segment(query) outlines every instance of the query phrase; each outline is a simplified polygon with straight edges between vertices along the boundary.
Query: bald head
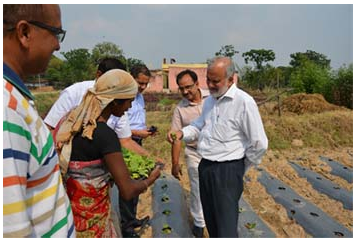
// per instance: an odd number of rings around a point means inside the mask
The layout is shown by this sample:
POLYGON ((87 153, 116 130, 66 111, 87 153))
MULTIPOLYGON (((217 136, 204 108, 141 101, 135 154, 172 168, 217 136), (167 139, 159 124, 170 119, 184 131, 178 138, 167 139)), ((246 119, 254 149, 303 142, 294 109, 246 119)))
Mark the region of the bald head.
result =
POLYGON ((234 64, 232 59, 228 57, 215 57, 209 62, 208 66, 207 71, 214 68, 223 68, 225 71, 225 77, 227 78, 232 77, 235 73, 236 72, 234 64))

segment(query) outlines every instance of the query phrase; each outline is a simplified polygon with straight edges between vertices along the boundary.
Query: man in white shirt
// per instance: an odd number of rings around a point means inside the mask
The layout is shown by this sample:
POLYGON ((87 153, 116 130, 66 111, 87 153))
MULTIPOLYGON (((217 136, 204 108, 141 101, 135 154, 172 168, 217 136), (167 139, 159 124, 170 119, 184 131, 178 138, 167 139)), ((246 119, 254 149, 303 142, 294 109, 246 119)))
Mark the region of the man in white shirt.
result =
MULTIPOLYGON (((53 105, 48 113, 45 118, 44 121, 51 130, 55 128, 61 119, 63 117, 72 109, 80 104, 82 99, 86 93, 88 89, 94 86, 96 80, 92 80, 88 81, 85 81, 73 84, 62 91, 59 98, 53 105)), ((111 116, 107 123, 116 133, 120 142, 122 146, 137 153, 141 155, 147 155, 150 153, 144 149, 131 139, 131 132, 128 119, 127 114, 126 114, 119 118, 111 116)), ((109 70, 114 69, 119 69, 126 70, 125 65, 118 60, 114 58, 104 58, 100 63, 96 75, 96 79, 104 73, 109 70)))
MULTIPOLYGON (((62 91, 59 98, 53 105, 44 120, 48 127, 53 130, 57 125, 61 119, 63 117, 72 109, 79 105, 81 102, 88 89, 94 86, 96 80, 92 80, 88 81, 85 81, 73 84, 62 91)), ((122 117, 117 117, 111 115, 107 123, 109 127, 115 131, 120 143, 123 147, 141 155, 149 155, 150 153, 132 139, 132 135, 127 112, 122 117)), ((135 213, 131 215, 132 220, 131 221, 130 226, 132 226, 132 233, 127 236, 126 229, 126 216, 128 209, 118 206, 122 203, 122 199, 116 199, 119 195, 115 185, 112 190, 112 203, 114 208, 119 210, 119 214, 122 219, 122 232, 124 237, 129 237, 138 236, 134 233, 133 228, 141 226, 150 217, 146 217, 140 220, 136 218, 135 213)), ((98 78, 107 71, 113 69, 117 69, 126 70, 125 65, 115 58, 104 58, 100 63, 96 75, 96 79, 98 78)), ((162 159, 156 158, 157 161, 162 162, 162 159)), ((138 202, 138 197, 136 197, 136 205, 138 202)))
POLYGON ((235 83, 237 77, 233 61, 227 57, 216 57, 208 64, 207 75, 207 84, 211 94, 205 101, 202 111, 201 116, 190 125, 178 131, 169 130, 168 141, 172 143, 176 140, 182 139, 187 142, 198 139, 197 151, 202 157, 198 170, 199 171, 200 193, 205 221, 210 237, 238 237, 237 227, 239 210, 238 203, 243 191, 243 175, 251 164, 257 165, 266 151, 268 142, 257 106, 253 98, 242 90, 238 89, 235 83))

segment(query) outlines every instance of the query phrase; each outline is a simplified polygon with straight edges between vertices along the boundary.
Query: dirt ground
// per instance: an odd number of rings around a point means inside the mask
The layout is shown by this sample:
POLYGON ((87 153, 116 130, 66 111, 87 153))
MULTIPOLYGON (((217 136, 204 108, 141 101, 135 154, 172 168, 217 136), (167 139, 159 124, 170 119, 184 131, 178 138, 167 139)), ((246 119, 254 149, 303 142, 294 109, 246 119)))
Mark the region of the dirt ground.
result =
MULTIPOLYGON (((273 176, 282 181, 296 191, 301 196, 321 209, 331 217, 346 227, 351 231, 353 230, 353 215, 352 211, 344 209, 341 203, 313 189, 310 183, 304 178, 300 178, 294 169, 286 161, 297 160, 299 164, 311 170, 319 173, 347 190, 352 191, 353 185, 338 177, 330 174, 331 168, 318 159, 320 155, 328 157, 340 162, 349 167, 353 168, 353 148, 350 147, 327 150, 323 149, 297 149, 278 151, 269 150, 264 157, 260 167, 264 169, 273 176)), ((291 220, 287 215, 285 208, 281 205, 275 202, 262 185, 257 181, 258 171, 252 167, 245 175, 245 186, 243 195, 245 199, 268 226, 273 230, 277 237, 284 238, 304 238, 311 237, 295 220, 291 220)), ((138 219, 148 215, 152 217, 151 194, 150 188, 146 193, 140 195, 140 199, 138 207, 138 219)), ((183 174, 181 184, 185 191, 187 203, 189 203, 189 182, 185 164, 182 165, 183 174)), ((152 230, 149 226, 143 233, 141 237, 146 238, 152 238, 152 230)), ((165 169, 165 173, 170 173, 171 164, 167 163, 165 169)), ((205 231, 205 238, 209 234, 205 231)))

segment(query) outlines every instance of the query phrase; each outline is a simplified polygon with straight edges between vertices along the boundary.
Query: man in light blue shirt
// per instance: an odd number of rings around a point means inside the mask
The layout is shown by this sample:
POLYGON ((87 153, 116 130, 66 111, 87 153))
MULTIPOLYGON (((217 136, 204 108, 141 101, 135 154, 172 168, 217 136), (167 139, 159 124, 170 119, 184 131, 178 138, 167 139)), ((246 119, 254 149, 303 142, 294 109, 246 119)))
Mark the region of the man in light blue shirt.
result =
MULTIPOLYGON (((144 98, 142 92, 146 89, 151 77, 151 74, 148 68, 144 65, 137 64, 133 66, 130 71, 131 75, 133 76, 136 81, 138 85, 138 92, 134 100, 131 105, 131 108, 127 112, 128 117, 132 134, 132 139, 140 145, 142 145, 142 140, 154 134, 148 130, 146 124, 146 115, 144 98)), ((141 225, 149 220, 148 216, 139 221, 136 217, 139 197, 138 196, 128 201, 120 197, 119 202, 120 209, 121 215, 121 219, 122 231, 123 237, 139 237, 135 232, 133 228, 143 226, 141 225)))
POLYGON ((148 130, 146 124, 146 115, 144 98, 142 94, 147 87, 151 78, 151 74, 148 68, 144 65, 134 65, 130 71, 131 74, 135 79, 138 85, 138 92, 133 102, 132 101, 132 106, 127 112, 130 124, 132 135, 132 139, 136 141, 138 144, 142 145, 142 140, 154 134, 155 133, 148 130))

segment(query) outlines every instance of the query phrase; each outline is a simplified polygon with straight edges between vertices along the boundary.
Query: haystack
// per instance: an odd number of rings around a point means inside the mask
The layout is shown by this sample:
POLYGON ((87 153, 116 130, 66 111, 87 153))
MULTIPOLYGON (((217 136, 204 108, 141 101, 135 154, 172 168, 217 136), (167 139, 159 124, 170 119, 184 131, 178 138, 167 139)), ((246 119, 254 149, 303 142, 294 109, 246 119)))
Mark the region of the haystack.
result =
MULTIPOLYGON (((282 101, 281 108, 282 112, 290 112, 298 114, 313 113, 319 113, 327 111, 340 110, 345 108, 328 103, 321 94, 311 94, 299 93, 290 96, 286 98, 282 101)), ((278 106, 276 105, 273 110, 277 110, 278 106)))

